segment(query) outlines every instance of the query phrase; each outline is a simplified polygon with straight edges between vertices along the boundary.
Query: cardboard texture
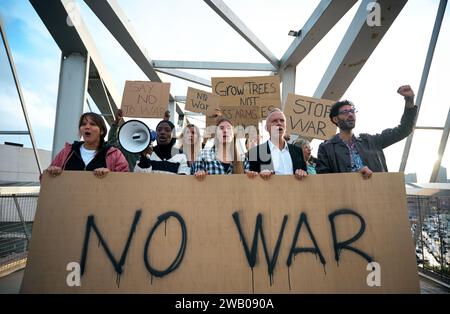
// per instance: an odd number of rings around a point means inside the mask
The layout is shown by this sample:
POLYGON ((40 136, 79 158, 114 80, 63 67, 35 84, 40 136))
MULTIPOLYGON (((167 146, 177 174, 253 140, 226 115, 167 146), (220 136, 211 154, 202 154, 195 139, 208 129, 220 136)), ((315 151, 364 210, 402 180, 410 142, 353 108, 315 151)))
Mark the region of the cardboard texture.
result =
MULTIPOLYGON (((220 106, 254 106, 261 107, 267 114, 273 107, 281 108, 280 91, 280 76, 264 76, 259 77, 220 77, 212 78, 212 92, 220 96, 220 106)), ((260 116, 261 120, 268 115, 264 116, 260 116)))
POLYGON ((215 114, 215 110, 219 105, 219 96, 211 93, 189 87, 188 88, 186 99, 185 110, 193 112, 202 113, 208 116, 215 114))
POLYGON ((325 140, 335 136, 338 127, 332 123, 329 118, 331 107, 335 102, 335 101, 323 99, 319 99, 292 94, 289 94, 285 105, 284 112, 286 116, 287 132, 290 133, 294 133, 309 138, 313 138, 325 140))
POLYGON ((152 118, 157 118, 161 119, 164 117, 164 113, 168 110, 169 97, 170 93, 170 83, 164 83, 145 81, 126 81, 121 106, 121 108, 125 117, 152 118))
POLYGON ((235 127, 238 126, 246 127, 249 126, 253 126, 258 127, 261 115, 261 108, 254 106, 249 107, 247 106, 220 106, 222 111, 223 117, 230 119, 235 127))
MULTIPOLYGON (((193 176, 175 176, 152 174, 110 173, 105 179, 98 179, 89 172, 67 172, 55 178, 44 175, 42 183, 27 265, 21 289, 22 293, 250 293, 324 293, 419 293, 419 283, 412 236, 408 219, 403 174, 375 173, 370 180, 363 180, 359 174, 336 174, 311 176, 299 182, 292 176, 277 176, 268 181, 258 178, 251 180, 244 175, 222 176, 208 176, 204 182, 198 182, 193 176), (380 286, 369 287, 366 281, 371 272, 366 269, 368 262, 358 254, 342 248, 338 264, 335 259, 332 226, 329 215, 341 209, 353 210, 365 220, 365 229, 359 239, 350 245, 371 256, 380 266, 380 286), (116 260, 120 261, 137 210, 142 210, 142 215, 135 225, 135 232, 129 242, 129 249, 119 278, 93 228, 90 233, 84 274, 81 278, 81 286, 69 287, 66 283, 67 263, 80 262, 87 226, 88 216, 93 215, 97 227, 116 260), (244 238, 251 251, 257 217, 260 213, 269 257, 272 258, 282 227, 283 217, 287 214, 272 278, 270 278, 261 238, 259 234, 255 266, 250 267, 233 215, 236 211, 244 238), (319 254, 299 253, 287 264, 291 247, 303 248, 315 246, 304 222, 297 240, 293 245, 295 233, 302 213, 306 215, 309 227, 326 264, 322 265, 319 254), (171 217, 154 229, 160 215, 170 211, 178 213, 185 222, 186 238, 184 255, 177 257, 182 241, 182 228, 177 218, 171 217), (173 271, 162 277, 152 276, 145 263, 146 255, 152 268, 161 271, 180 262, 173 271), (146 251, 146 243, 150 234, 151 238, 146 251)), ((337 242, 344 242, 357 234, 361 227, 361 221, 354 215, 341 214, 333 218, 337 242)))

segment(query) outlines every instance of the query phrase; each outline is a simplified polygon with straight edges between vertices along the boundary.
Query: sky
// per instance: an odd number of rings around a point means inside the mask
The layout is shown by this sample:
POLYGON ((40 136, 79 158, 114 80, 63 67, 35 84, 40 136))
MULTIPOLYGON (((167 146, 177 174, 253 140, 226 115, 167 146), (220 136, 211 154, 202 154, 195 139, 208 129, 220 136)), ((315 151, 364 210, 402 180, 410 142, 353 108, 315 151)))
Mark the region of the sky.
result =
MULTIPOLYGON (((396 20, 342 98, 352 100, 358 109, 355 133, 376 133, 399 124, 404 105, 403 99, 395 92, 400 85, 410 84, 417 93, 439 1, 435 0, 409 0, 396 20)), ((152 60, 224 61, 235 62, 268 62, 201 0, 166 0, 162 1, 128 0, 117 0, 152 60)), ((61 54, 59 49, 31 5, 27 0, 0 0, 0 15, 3 20, 38 147, 49 150, 52 146, 61 54)), ((240 0, 224 0, 235 13, 278 58, 282 56, 294 38, 287 35, 289 29, 297 30, 302 27, 317 5, 318 1, 310 0, 280 0, 276 1, 240 0)), ((444 92, 448 86, 450 43, 450 14, 447 6, 417 125, 442 127, 446 119, 450 103, 444 92)), ((112 78, 117 92, 121 95, 126 80, 147 80, 145 76, 83 1, 75 1, 94 40, 98 51, 112 78)), ((313 95, 349 25, 359 5, 359 1, 297 67, 295 94, 307 96, 313 95)), ((27 130, 3 45, 0 49, 0 130, 27 130)), ((428 182, 437 153, 442 131, 416 130, 405 173, 417 172, 419 182, 428 182)), ((163 81, 170 82, 172 95, 185 96, 189 86, 209 91, 206 87, 187 82, 164 74, 159 74, 163 81)), ((404 146, 404 140, 385 149, 389 171, 398 171, 404 146)), ((269 72, 251 72, 184 70, 207 79, 217 76, 242 76, 269 75, 269 72)), ((30 140, 25 136, 0 136, 0 143, 6 141, 22 143, 31 148, 30 140)), ((448 147, 441 164, 450 171, 450 151, 448 147)), ((313 140, 314 155, 321 141, 313 140)))

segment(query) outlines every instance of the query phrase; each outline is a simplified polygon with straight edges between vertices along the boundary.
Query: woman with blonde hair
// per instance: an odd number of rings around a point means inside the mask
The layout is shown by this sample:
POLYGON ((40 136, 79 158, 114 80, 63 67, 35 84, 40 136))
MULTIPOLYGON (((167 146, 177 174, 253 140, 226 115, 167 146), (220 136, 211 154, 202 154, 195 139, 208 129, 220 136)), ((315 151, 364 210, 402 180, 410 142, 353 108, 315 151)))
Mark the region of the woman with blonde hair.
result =
POLYGON ((181 141, 180 152, 186 155, 189 167, 192 167, 196 159, 202 148, 202 143, 199 128, 193 124, 186 125, 181 134, 180 139, 181 141))

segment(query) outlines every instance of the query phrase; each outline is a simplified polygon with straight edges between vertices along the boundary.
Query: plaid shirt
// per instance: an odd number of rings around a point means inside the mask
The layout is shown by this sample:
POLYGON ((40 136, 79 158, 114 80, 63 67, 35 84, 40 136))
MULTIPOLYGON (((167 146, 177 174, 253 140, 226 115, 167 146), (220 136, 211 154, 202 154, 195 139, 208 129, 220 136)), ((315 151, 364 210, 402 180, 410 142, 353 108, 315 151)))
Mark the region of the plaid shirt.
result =
MULTIPOLYGON (((209 174, 233 174, 233 162, 231 162, 227 172, 226 173, 223 165, 221 161, 216 158, 216 153, 214 148, 201 150, 198 156, 196 161, 194 163, 191 168, 191 174, 195 174, 196 172, 201 170, 205 171, 209 174)), ((244 171, 249 170, 249 163, 246 157, 243 162, 244 164, 244 171)))

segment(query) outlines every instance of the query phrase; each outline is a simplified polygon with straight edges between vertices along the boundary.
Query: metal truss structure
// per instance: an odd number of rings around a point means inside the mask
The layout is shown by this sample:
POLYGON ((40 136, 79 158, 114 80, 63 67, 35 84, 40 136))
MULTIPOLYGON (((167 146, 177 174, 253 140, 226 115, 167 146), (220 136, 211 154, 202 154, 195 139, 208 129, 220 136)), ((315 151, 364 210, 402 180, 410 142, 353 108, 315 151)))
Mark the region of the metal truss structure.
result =
MULTIPOLYGON (((185 69, 214 70, 263 71, 279 74, 282 82, 282 104, 290 93, 295 93, 296 67, 352 7, 359 2, 359 6, 320 83, 313 97, 339 100, 352 83, 406 4, 408 0, 320 0, 312 14, 294 38, 291 44, 279 60, 237 15, 221 0, 203 0, 206 4, 268 61, 264 63, 220 62, 169 60, 152 60, 140 42, 129 21, 115 0, 83 0, 136 64, 151 81, 162 82, 158 73, 162 73, 208 87, 212 86, 210 80, 184 72, 185 69), (377 26, 376 30, 367 23, 368 7, 375 2, 379 4, 383 18, 382 26, 377 26)), ((81 115, 88 92, 108 123, 112 122, 120 100, 111 78, 100 56, 80 13, 73 4, 73 0, 29 0, 62 52, 53 147, 53 154, 63 147, 65 141, 76 137, 78 117, 81 115), (67 17, 76 22, 71 26, 67 24, 67 17)), ((441 0, 416 102, 420 108, 435 48, 447 3, 447 0, 441 0)), ((430 182, 435 182, 448 139, 450 127, 450 110, 444 127, 416 127, 416 129, 438 129, 443 131, 439 152, 439 158, 434 167, 430 182)), ((183 97, 171 95, 169 107, 173 120, 184 113, 179 103, 183 101, 183 97)), ((413 135, 411 134, 405 145, 400 171, 405 170, 413 135)))

